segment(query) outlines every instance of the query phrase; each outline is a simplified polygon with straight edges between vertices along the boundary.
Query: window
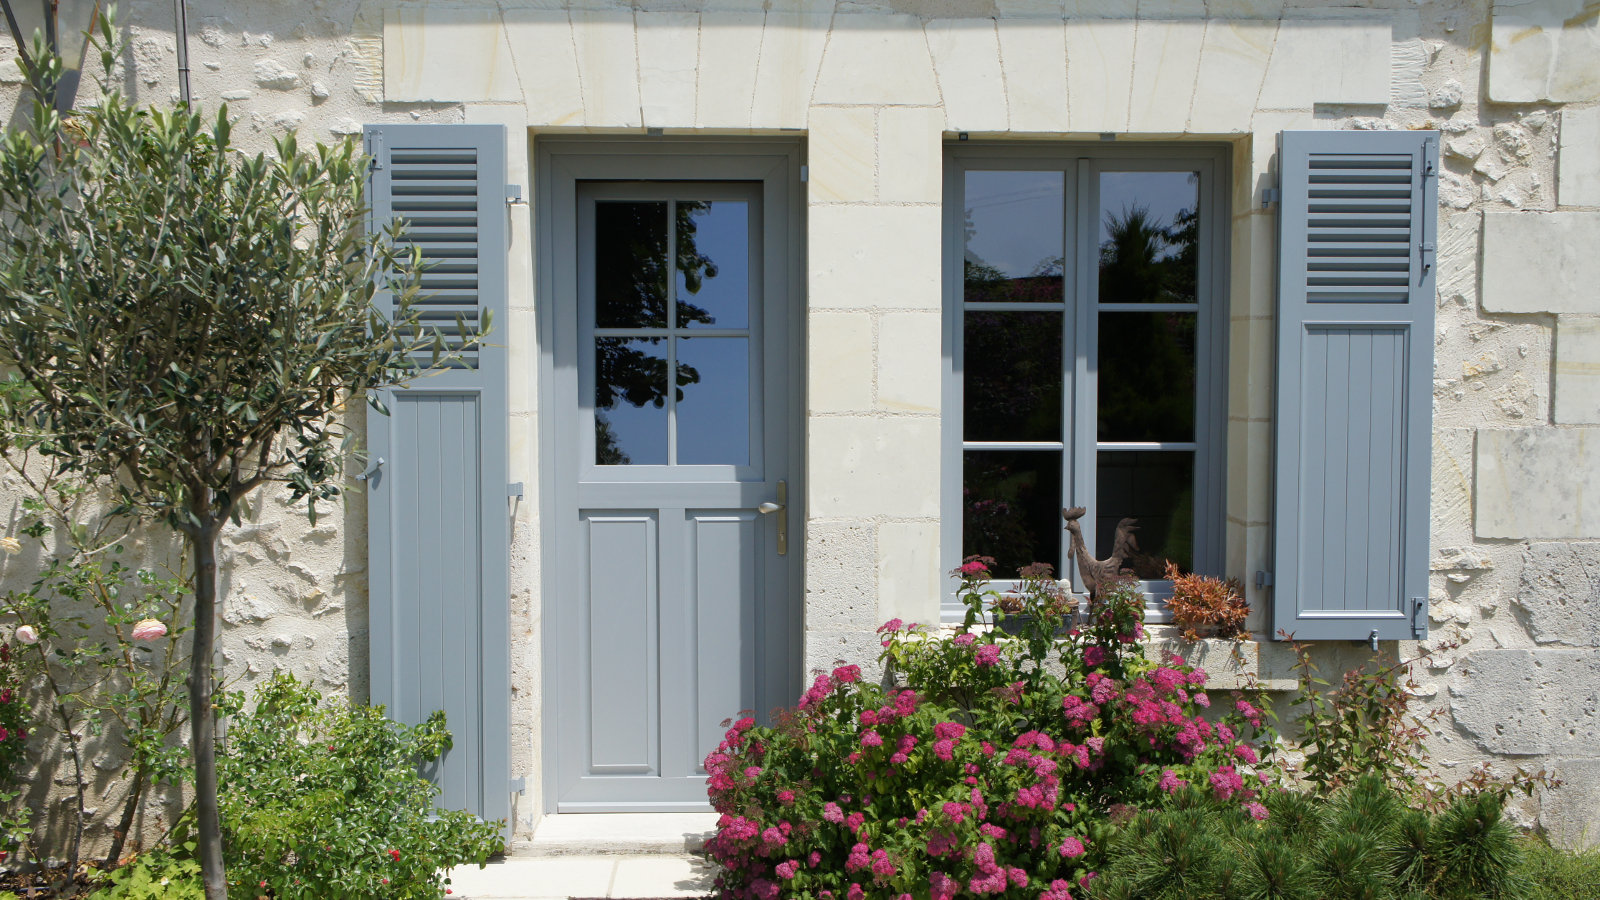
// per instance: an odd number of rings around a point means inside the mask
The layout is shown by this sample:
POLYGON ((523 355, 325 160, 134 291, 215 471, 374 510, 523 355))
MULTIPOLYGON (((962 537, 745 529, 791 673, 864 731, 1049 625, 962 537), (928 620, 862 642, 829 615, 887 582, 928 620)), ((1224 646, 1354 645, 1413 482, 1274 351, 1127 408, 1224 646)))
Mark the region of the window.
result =
POLYGON ((1108 551, 1121 518, 1136 518, 1138 552, 1129 563, 1153 598, 1149 618, 1163 618, 1164 564, 1169 559, 1187 571, 1218 572, 1222 565, 1224 410, 1223 348, 1225 324, 1226 157, 1221 151, 1090 146, 1047 151, 963 144, 949 150, 946 186, 947 385, 944 520, 946 558, 952 566, 970 554, 995 557, 997 579, 1007 579, 1027 563, 1047 562, 1080 590, 1061 509, 1087 506, 1082 524, 1088 551, 1098 557, 1108 551))

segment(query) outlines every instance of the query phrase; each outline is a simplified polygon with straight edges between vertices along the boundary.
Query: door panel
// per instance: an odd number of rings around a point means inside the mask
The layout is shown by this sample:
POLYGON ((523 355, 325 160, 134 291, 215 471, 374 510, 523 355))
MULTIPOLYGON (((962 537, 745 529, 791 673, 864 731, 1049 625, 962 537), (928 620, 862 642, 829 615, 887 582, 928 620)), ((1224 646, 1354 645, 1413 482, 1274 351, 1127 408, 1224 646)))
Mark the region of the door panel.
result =
POLYGON ((743 598, 756 596, 761 577, 762 524, 758 514, 736 511, 689 511, 691 575, 695 654, 690 658, 696 685, 693 721, 697 727, 693 764, 695 772, 703 772, 700 763, 722 738, 721 711, 755 709, 755 613, 743 598), (731 666, 738 675, 733 680, 725 677, 731 666))
POLYGON ((556 413, 565 425, 557 480, 571 504, 557 510, 557 524, 577 553, 557 555, 556 583, 582 588, 557 591, 554 701, 558 720, 556 806, 559 811, 706 809, 703 758, 720 741, 724 719, 792 702, 798 690, 798 618, 789 557, 778 553, 778 531, 796 511, 770 508, 791 476, 791 361, 786 255, 771 241, 773 216, 785 219, 783 195, 766 182, 575 182, 570 292, 557 292, 558 319, 570 323, 572 379, 556 413))
POLYGON ((653 515, 588 515, 584 516, 589 541, 586 557, 589 656, 588 660, 589 708, 603 714, 589 716, 589 750, 591 771, 619 774, 655 773, 658 754, 652 735, 656 645, 653 639, 656 622, 657 531, 653 515))

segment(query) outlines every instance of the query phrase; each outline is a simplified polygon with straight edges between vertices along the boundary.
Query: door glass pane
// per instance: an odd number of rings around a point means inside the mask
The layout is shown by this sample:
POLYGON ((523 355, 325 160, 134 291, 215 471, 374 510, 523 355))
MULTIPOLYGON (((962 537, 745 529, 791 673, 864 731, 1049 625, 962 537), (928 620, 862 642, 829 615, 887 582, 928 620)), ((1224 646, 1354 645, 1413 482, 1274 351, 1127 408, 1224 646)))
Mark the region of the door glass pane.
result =
POLYGON ((749 325, 749 209, 745 201, 679 201, 677 205, 677 326, 682 327, 708 327, 742 329, 749 325))
POLYGON ((597 338, 595 354, 596 387, 595 392, 596 465, 664 465, 668 463, 666 394, 667 380, 666 340, 662 338, 597 338))
POLYGON ((668 265, 667 206, 666 202, 624 202, 602 201, 595 204, 595 278, 596 328, 665 327, 668 265))
POLYGON ((684 465, 715 464, 747 465, 750 459, 750 394, 748 338, 716 337, 712 338, 680 338, 677 344, 678 368, 678 393, 676 404, 678 453, 677 462, 684 465))
POLYGON ((1064 242, 1064 172, 974 171, 965 175, 965 219, 964 296, 967 301, 1063 302, 1064 242))
POLYGON ((1154 441, 1181 442, 1194 440, 1196 392, 1196 314, 1180 312, 1106 312, 1099 315, 1098 419, 1097 440, 1113 442, 1154 441))
POLYGON ((1096 547, 1095 555, 1102 559, 1111 555, 1118 523, 1124 516, 1138 519, 1134 536, 1137 552, 1123 564, 1143 579, 1163 579, 1164 562, 1171 559, 1184 571, 1192 571, 1194 536, 1194 456, 1193 452, 1101 451, 1097 455, 1096 547))
POLYGON ((1063 333, 1062 312, 990 312, 973 310, 964 315, 964 439, 971 441, 1062 441, 1063 333))
POLYGON ((1198 220, 1198 172, 1110 172, 1100 176, 1099 243, 1099 302, 1195 302, 1197 298, 1198 220))
POLYGON ((1065 526, 1061 516, 1061 477, 1062 455, 1060 451, 964 451, 962 556, 980 555, 993 557, 997 562, 992 571, 997 578, 1014 578, 1021 567, 1044 561, 1060 572, 1060 535, 1065 526))

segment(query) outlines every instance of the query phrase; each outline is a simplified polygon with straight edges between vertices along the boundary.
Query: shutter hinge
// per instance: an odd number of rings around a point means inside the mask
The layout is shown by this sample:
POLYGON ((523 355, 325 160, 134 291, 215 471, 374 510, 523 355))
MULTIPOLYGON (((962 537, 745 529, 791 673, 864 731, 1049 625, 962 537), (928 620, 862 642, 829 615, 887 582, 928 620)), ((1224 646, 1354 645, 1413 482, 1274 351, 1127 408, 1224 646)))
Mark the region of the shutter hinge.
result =
POLYGON ((519 481, 508 484, 508 496, 520 499, 524 497, 524 483, 519 481))
POLYGON ((510 792, 514 794, 526 794, 526 781, 525 777, 518 777, 510 780, 510 792))
POLYGON ((1428 599, 1424 597, 1412 597, 1412 631, 1414 639, 1425 639, 1427 635, 1427 615, 1428 599))
POLYGON ((809 167, 806 165, 801 165, 799 172, 799 179, 801 183, 807 183, 809 179, 809 167))
POLYGON ((1273 577, 1272 573, 1265 571, 1256 571, 1254 578, 1254 584, 1257 589, 1264 589, 1273 585, 1273 577))
POLYGON ((522 198, 522 189, 520 185, 516 184, 508 184, 506 188, 506 202, 508 206, 525 205, 526 201, 522 198))
POLYGON ((383 131, 374 131, 369 134, 368 152, 372 159, 371 169, 376 170, 381 170, 385 168, 384 162, 387 156, 383 151, 383 131))
POLYGON ((1281 189, 1273 187, 1263 188, 1262 195, 1262 208, 1264 209, 1273 204, 1280 203, 1282 198, 1281 189))

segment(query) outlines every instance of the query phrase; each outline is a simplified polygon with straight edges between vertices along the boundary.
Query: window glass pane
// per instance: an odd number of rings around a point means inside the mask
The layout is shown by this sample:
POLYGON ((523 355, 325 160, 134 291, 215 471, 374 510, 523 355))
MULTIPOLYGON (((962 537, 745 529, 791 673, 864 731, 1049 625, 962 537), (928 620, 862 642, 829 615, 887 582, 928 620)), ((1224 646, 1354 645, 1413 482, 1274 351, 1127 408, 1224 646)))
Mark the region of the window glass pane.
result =
POLYGON ((1106 312, 1099 315, 1098 400, 1098 440, 1115 442, 1154 441, 1193 441, 1195 434, 1197 314, 1157 312, 1106 312))
POLYGON ((685 327, 747 328, 749 323, 749 235, 748 204, 743 201, 678 201, 677 206, 677 295, 677 326, 685 327))
POLYGON ((1063 301, 1064 241, 1064 176, 1063 172, 973 171, 965 175, 965 259, 964 263, 965 299, 970 301, 1057 302, 1063 301))
POLYGON ((1143 579, 1162 579, 1165 561, 1170 559, 1185 571, 1192 571, 1194 536, 1194 453, 1188 452, 1101 451, 1097 455, 1097 506, 1091 511, 1095 516, 1096 540, 1095 555, 1102 559, 1110 556, 1118 523, 1124 517, 1137 518, 1136 553, 1124 564, 1143 579))
POLYGON ((678 394, 676 401, 678 463, 687 465, 708 464, 747 465, 750 459, 750 384, 748 338, 713 338, 682 338, 677 341, 678 394))
POLYGON ((1103 172, 1100 179, 1099 240, 1099 302, 1195 302, 1197 298, 1198 220, 1199 177, 1197 172, 1103 172))
POLYGON ((964 456, 963 509, 963 557, 980 554, 997 560, 993 572, 997 578, 1015 578, 1018 569, 1034 562, 1047 562, 1060 572, 1060 535, 1065 526, 1061 516, 1061 451, 965 451, 964 456))
POLYGON ((1063 344, 1062 313, 1051 311, 1027 312, 968 312, 964 315, 964 439, 974 441, 1062 441, 1063 344))
POLYGON ((668 462, 666 393, 667 375, 666 341, 662 338, 597 338, 596 343, 596 391, 595 395, 596 463, 600 465, 664 465, 668 462))
POLYGON ((595 278, 596 326, 603 328, 665 327, 667 286, 667 204, 663 202, 604 202, 595 203, 595 278))

